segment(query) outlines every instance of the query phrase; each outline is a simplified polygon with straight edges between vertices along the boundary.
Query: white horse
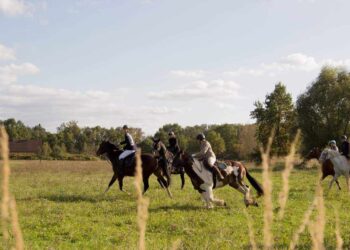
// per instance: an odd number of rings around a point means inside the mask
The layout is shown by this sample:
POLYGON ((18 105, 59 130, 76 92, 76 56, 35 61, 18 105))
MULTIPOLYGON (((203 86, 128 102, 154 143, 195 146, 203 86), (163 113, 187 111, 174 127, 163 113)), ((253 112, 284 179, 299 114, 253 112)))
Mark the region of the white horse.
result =
POLYGON ((333 182, 338 180, 337 179, 342 175, 346 176, 346 181, 348 189, 349 192, 350 190, 349 181, 349 177, 350 165, 346 157, 342 155, 337 151, 336 151, 329 149, 325 149, 321 154, 319 160, 322 162, 327 161, 325 160, 330 159, 334 167, 335 174, 329 185, 329 189, 331 189, 333 182))
POLYGON ((246 206, 252 205, 254 206, 258 206, 258 204, 252 196, 250 190, 249 186, 244 183, 244 177, 246 177, 252 185, 258 192, 258 196, 263 195, 263 191, 259 183, 251 176, 246 168, 239 162, 230 162, 227 167, 224 171, 225 180, 221 180, 216 177, 216 184, 214 186, 213 173, 204 166, 203 162, 196 159, 185 153, 182 153, 174 160, 173 165, 176 166, 180 166, 184 167, 186 173, 190 178, 194 188, 201 194, 203 200, 206 204, 206 208, 213 208, 213 205, 223 206, 226 205, 225 201, 215 198, 213 193, 213 189, 222 187, 228 185, 236 189, 244 195, 244 202, 246 206))

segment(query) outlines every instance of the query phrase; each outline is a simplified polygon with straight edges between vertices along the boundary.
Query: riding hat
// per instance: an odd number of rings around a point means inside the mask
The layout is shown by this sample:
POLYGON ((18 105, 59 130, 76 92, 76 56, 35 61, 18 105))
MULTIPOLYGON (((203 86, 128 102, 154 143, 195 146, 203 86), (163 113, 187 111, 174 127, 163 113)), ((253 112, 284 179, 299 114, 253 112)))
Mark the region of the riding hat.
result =
POLYGON ((331 140, 330 142, 329 140, 329 144, 336 144, 336 141, 335 140, 331 140))
POLYGON ((201 133, 197 135, 196 139, 201 141, 205 139, 205 135, 202 133, 201 133))
POLYGON ((172 131, 171 130, 168 134, 168 136, 175 136, 175 133, 172 131))
POLYGON ((344 135, 340 138, 347 140, 347 136, 345 135, 344 135))
POLYGON ((125 125, 124 124, 123 129, 128 129, 128 127, 129 126, 125 125))

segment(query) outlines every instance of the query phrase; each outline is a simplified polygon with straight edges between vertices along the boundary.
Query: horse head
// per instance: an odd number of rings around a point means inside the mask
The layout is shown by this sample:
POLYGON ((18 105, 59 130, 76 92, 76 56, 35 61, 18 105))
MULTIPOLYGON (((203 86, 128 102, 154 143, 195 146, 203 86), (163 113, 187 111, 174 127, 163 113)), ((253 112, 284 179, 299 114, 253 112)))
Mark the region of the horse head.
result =
POLYGON ((106 153, 110 153, 114 151, 118 151, 119 149, 118 147, 107 140, 108 141, 102 141, 100 145, 99 146, 98 150, 96 151, 96 155, 98 156, 102 155, 106 153))
POLYGON ((159 152, 161 148, 161 143, 160 139, 152 138, 153 144, 152 146, 153 150, 159 152))
POLYGON ((340 153, 334 150, 332 150, 327 148, 323 150, 319 158, 320 161, 323 162, 329 159, 332 159, 338 156, 340 156, 340 153))
POLYGON ((313 147, 315 148, 312 148, 306 156, 305 159, 308 160, 315 159, 319 159, 319 158, 321 154, 321 150, 317 147, 313 147))

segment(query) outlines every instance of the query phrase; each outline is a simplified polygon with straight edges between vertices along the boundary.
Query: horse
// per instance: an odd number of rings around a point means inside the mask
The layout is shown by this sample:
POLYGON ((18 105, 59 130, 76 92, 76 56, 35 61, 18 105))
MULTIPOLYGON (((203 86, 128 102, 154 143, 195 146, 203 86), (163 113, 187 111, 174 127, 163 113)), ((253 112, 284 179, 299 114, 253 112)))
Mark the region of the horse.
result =
MULTIPOLYGON (((105 192, 107 192, 114 182, 118 179, 119 184, 119 188, 122 192, 126 192, 123 189, 123 178, 126 176, 135 176, 136 161, 133 159, 129 167, 124 167, 122 174, 118 174, 118 171, 120 168, 121 161, 119 159, 119 155, 124 151, 119 149, 116 145, 113 144, 108 141, 103 141, 99 146, 98 151, 97 149, 96 155, 99 156, 105 154, 112 164, 114 174, 105 192)), ((152 174, 156 175, 158 180, 161 184, 161 186, 165 188, 169 196, 172 197, 172 195, 168 188, 168 183, 162 175, 162 171, 158 165, 157 159, 151 154, 141 154, 142 168, 142 174, 144 186, 143 194, 147 191, 149 187, 149 178, 152 174)))
POLYGON ((234 162, 234 165, 228 165, 225 171, 224 176, 224 180, 220 180, 220 179, 213 175, 212 171, 206 168, 202 162, 188 154, 184 152, 180 152, 179 157, 174 159, 173 166, 183 166, 193 185, 194 189, 198 191, 201 195, 208 209, 213 208, 213 204, 221 206, 225 206, 226 204, 224 200, 214 198, 213 191, 214 188, 220 188, 229 184, 231 187, 236 189, 244 195, 244 202, 247 207, 250 205, 259 206, 255 199, 250 196, 250 190, 249 186, 244 183, 244 177, 247 176, 248 180, 253 186, 256 190, 259 196, 263 195, 263 190, 261 186, 249 173, 242 163, 238 162, 234 162))
MULTIPOLYGON (((322 172, 322 176, 320 180, 321 181, 325 179, 326 177, 330 175, 334 177, 335 173, 334 171, 334 167, 332 161, 329 159, 327 159, 322 162, 322 169, 321 167, 322 172)), ((311 149, 305 158, 306 158, 306 160, 316 159, 319 160, 322 151, 317 147, 313 147, 315 148, 311 149)), ((339 184, 338 180, 335 180, 339 190, 341 190, 340 184, 339 184)))
POLYGON ((170 175, 173 174, 179 174, 181 178, 181 189, 183 189, 185 184, 185 172, 183 167, 174 168, 172 164, 174 158, 179 157, 176 155, 174 156, 166 147, 163 142, 159 139, 154 139, 153 137, 153 149, 159 156, 159 164, 164 168, 165 164, 167 167, 167 171, 164 171, 166 176, 169 176, 168 180, 171 180, 170 175))
POLYGON ((339 176, 344 175, 346 178, 346 182, 348 190, 349 192, 350 190, 349 181, 350 173, 349 175, 350 169, 350 164, 345 156, 341 155, 338 151, 335 151, 330 149, 326 149, 324 150, 323 150, 319 159, 322 163, 323 162, 328 159, 332 161, 334 168, 334 172, 335 172, 334 176, 329 185, 329 189, 331 189, 333 182, 337 180, 339 176))

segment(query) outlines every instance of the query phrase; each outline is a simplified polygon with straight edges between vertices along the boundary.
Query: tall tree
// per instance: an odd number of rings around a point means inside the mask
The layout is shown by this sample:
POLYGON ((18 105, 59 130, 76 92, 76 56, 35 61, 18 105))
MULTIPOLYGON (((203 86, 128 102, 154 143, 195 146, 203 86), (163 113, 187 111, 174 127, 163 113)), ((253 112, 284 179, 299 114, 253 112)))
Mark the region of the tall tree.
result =
POLYGON ((276 84, 273 92, 267 95, 264 104, 259 101, 254 103, 256 108, 251 112, 251 117, 256 119, 257 127, 257 140, 264 146, 267 142, 273 128, 275 131, 275 136, 272 145, 272 154, 285 155, 288 151, 289 143, 294 135, 296 130, 296 113, 293 104, 291 95, 287 93, 286 88, 282 83, 276 84))
POLYGON ((346 134, 350 132, 350 74, 344 70, 331 67, 324 67, 321 71, 318 77, 304 93, 298 97, 296 106, 298 114, 298 123, 303 135, 304 152, 315 146, 323 147, 329 140, 333 139, 337 140, 342 134, 346 134))
POLYGON ((223 157, 224 154, 226 149, 224 140, 219 133, 218 133, 213 130, 212 130, 208 132, 206 136, 208 141, 209 141, 215 154, 219 157, 223 157))

